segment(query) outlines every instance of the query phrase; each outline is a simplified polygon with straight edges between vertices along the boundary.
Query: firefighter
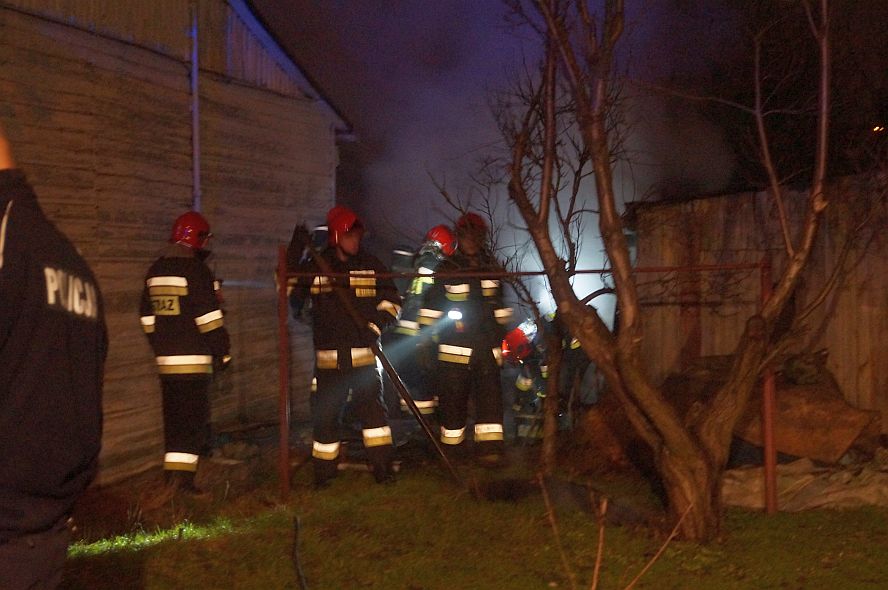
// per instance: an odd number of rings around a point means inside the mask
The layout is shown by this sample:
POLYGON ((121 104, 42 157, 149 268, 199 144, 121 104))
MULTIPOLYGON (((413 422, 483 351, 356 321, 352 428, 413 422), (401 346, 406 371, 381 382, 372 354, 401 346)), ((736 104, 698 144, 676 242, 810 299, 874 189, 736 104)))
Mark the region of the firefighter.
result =
POLYGON ((10 147, 0 126, 0 450, 0 588, 55 588, 60 584, 70 537, 68 525, 71 509, 96 475, 102 434, 102 386, 107 340, 102 299, 95 276, 71 242, 47 219, 22 171, 15 168, 10 147))
POLYGON ((556 311, 546 315, 544 325, 546 332, 559 334, 563 352, 559 377, 559 402, 560 412, 559 417, 562 422, 567 421, 567 427, 572 426, 571 421, 576 418, 577 412, 597 403, 599 394, 603 386, 602 378, 594 365, 581 347, 579 340, 571 334, 569 329, 559 322, 556 311))
POLYGON ((162 387, 162 406, 164 425, 164 470, 169 489, 174 492, 201 493, 194 483, 200 455, 206 451, 210 440, 210 415, 209 388, 214 373, 227 368, 231 360, 229 338, 220 304, 221 296, 211 270, 204 262, 209 253, 207 247, 211 234, 207 220, 199 212, 189 211, 175 219, 168 245, 147 271, 141 299, 141 325, 153 350, 162 387))
POLYGON ((457 243, 457 251, 438 267, 438 272, 451 275, 436 279, 426 294, 418 319, 423 331, 429 330, 437 344, 437 365, 436 376, 441 427, 441 442, 457 457, 465 455, 469 401, 473 402, 475 411, 473 438, 476 457, 482 465, 497 466, 503 461, 503 408, 500 369, 502 364, 501 343, 512 317, 512 310, 503 303, 501 283, 502 268, 487 249, 487 225, 477 213, 469 212, 460 217, 455 224, 457 243), (483 277, 483 272, 491 272, 490 278, 483 277))
MULTIPOLYGON (((365 228, 357 215, 347 207, 335 206, 327 214, 328 247, 317 255, 323 258, 324 265, 311 257, 305 258, 295 254, 289 259, 304 261, 288 270, 292 272, 319 273, 323 266, 339 276, 318 275, 297 278, 290 302, 298 309, 310 296, 315 350, 315 390, 310 399, 313 427, 312 457, 315 488, 325 488, 336 474, 341 448, 341 419, 348 403, 353 414, 361 424, 363 441, 375 480, 380 483, 394 482, 393 461, 393 440, 383 399, 381 371, 372 348, 378 341, 381 331, 396 321, 400 312, 401 299, 391 279, 377 278, 377 274, 388 272, 380 260, 360 249, 365 228), (351 314, 349 308, 360 316, 360 323, 351 314)), ((297 226, 289 249, 303 252, 311 239, 303 226, 297 226)))
MULTIPOLYGON (((399 320, 385 335, 385 351, 402 380, 407 387, 417 407, 424 416, 430 419, 434 417, 437 401, 429 376, 434 367, 436 353, 433 342, 426 338, 421 338, 418 319, 424 295, 433 282, 432 275, 445 259, 456 251, 456 238, 452 230, 446 225, 441 224, 433 227, 428 231, 420 248, 413 257, 412 269, 415 276, 409 284, 399 320)), ((403 412, 409 411, 403 398, 400 403, 403 412)))
POLYGON ((537 324, 532 320, 527 320, 506 334, 502 342, 503 360, 516 369, 517 374, 512 386, 512 408, 514 412, 515 436, 522 439, 539 439, 542 434, 542 401, 546 394, 546 380, 548 376, 546 363, 545 350, 537 337, 537 324))

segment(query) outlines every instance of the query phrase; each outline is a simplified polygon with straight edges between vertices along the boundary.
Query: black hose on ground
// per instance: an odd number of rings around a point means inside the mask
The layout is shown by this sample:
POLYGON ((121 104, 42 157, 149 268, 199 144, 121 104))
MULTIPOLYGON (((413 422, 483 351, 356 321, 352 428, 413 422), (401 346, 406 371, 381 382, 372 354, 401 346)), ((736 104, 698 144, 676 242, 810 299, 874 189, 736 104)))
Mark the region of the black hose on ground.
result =
POLYGON ((308 590, 308 586, 302 568, 300 559, 299 548, 300 518, 295 515, 293 523, 293 529, 294 533, 293 538, 293 547, 291 555, 299 584, 300 590, 308 590))

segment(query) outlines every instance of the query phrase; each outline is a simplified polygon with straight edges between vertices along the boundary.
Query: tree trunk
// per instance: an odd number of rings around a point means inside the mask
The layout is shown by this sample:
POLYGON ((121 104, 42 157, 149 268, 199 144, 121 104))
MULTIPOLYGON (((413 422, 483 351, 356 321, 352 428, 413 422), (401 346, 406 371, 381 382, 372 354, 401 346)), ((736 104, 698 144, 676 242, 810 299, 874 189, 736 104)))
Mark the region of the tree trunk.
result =
POLYGON ((722 509, 720 491, 718 487, 721 469, 711 465, 706 461, 673 455, 664 449, 657 458, 658 471, 662 478, 667 497, 667 506, 669 521, 673 526, 677 525, 679 537, 685 540, 700 542, 709 542, 716 538, 720 531, 722 509))
POLYGON ((558 414, 560 403, 560 371, 563 355, 560 336, 549 336, 546 343, 548 350, 546 358, 548 375, 546 382, 546 395, 543 408, 544 412, 543 435, 541 458, 541 470, 546 475, 551 475, 557 463, 558 433, 558 414))

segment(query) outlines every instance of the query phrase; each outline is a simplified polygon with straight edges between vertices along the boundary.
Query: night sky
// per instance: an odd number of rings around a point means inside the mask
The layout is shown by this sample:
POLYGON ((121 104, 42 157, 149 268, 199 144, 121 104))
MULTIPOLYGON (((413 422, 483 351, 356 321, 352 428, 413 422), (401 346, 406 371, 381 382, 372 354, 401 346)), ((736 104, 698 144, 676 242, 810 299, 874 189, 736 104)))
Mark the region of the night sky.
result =
POLYGON ((498 137, 487 108, 485 86, 489 81, 501 79, 504 68, 520 58, 518 40, 508 34, 502 17, 503 9, 498 1, 455 0, 435 1, 260 0, 253 3, 289 52, 318 84, 325 94, 354 126, 358 143, 342 145, 342 163, 337 198, 361 210, 373 235, 387 243, 419 240, 426 229, 454 214, 436 200, 436 190, 428 175, 450 182, 498 137), (379 204, 399 202, 398 212, 379 204))

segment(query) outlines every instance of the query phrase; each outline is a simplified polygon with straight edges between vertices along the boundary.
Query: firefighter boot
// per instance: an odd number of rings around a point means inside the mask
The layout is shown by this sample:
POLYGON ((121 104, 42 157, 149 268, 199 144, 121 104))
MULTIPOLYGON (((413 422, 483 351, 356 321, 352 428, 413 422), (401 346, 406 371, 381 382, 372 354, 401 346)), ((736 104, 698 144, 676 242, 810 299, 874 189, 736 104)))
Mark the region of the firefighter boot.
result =
POLYGON ((391 462, 387 462, 386 464, 373 464, 371 468, 376 482, 382 484, 391 484, 396 482, 395 471, 391 462))
POLYGON ((337 475, 337 462, 332 460, 327 460, 312 458, 314 481, 314 489, 319 490, 329 487, 333 478, 337 475))
POLYGON ((173 491, 174 495, 179 496, 184 496, 199 500, 206 500, 211 498, 210 492, 206 492, 197 487, 194 482, 195 476, 195 472, 173 470, 166 472, 167 484, 173 491))
POLYGON ((500 441, 489 441, 476 444, 475 455, 475 460, 478 465, 487 469, 497 469, 505 467, 507 463, 502 442, 500 441))
POLYGON ((464 441, 456 445, 448 444, 443 444, 442 448, 447 458, 451 463, 459 465, 469 463, 471 460, 471 455, 466 442, 464 441))
POLYGON ((368 458, 371 464, 371 470, 377 483, 386 484, 390 484, 395 482, 395 472, 392 457, 393 454, 391 446, 382 446, 369 449, 368 458))

